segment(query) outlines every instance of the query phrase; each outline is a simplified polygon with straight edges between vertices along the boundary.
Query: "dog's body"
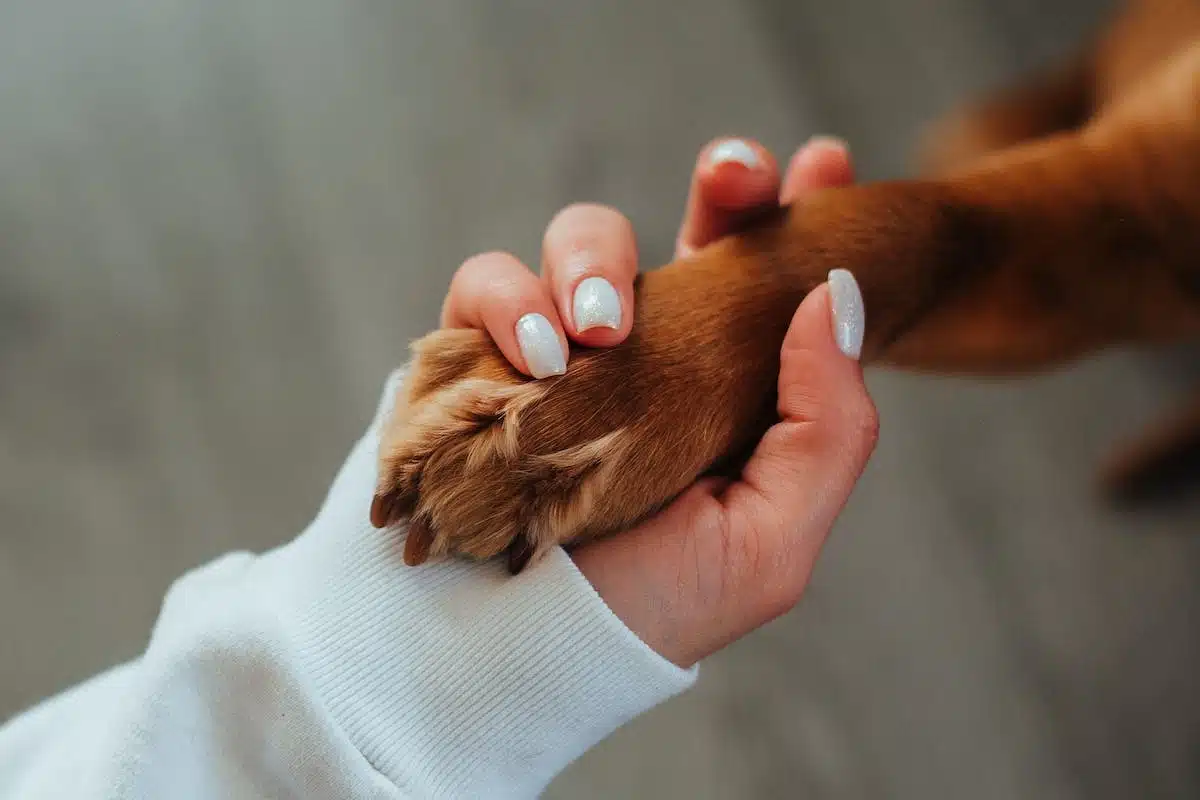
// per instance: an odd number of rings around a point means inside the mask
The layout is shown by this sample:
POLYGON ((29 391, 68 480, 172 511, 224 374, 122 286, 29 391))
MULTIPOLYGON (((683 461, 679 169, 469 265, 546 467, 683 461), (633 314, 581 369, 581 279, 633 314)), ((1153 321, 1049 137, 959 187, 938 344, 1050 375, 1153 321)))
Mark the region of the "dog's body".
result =
POLYGON ((514 568, 552 545, 627 527, 658 508, 712 466, 739 456, 773 421, 780 346, 796 305, 836 267, 850 268, 862 286, 868 317, 864 360, 873 364, 940 373, 1018 374, 1059 365, 1112 345, 1177 341, 1200 335, 1200 0, 1138 0, 1068 67, 1022 85, 941 125, 930 144, 926 178, 826 191, 798 206, 781 210, 690 258, 643 275, 637 290, 637 322, 625 344, 606 350, 576 350, 565 376, 532 383, 514 371, 482 331, 440 331, 418 341, 411 375, 381 444, 381 480, 371 519, 380 527, 411 513, 406 559, 412 564, 444 552, 487 558, 508 551, 514 568))

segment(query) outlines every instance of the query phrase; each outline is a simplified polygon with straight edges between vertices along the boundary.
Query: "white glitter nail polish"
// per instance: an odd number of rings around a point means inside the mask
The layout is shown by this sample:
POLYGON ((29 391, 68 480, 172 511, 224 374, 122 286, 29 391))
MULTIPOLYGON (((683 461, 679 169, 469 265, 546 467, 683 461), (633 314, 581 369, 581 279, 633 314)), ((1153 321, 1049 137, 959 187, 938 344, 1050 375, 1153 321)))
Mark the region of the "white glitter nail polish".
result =
POLYGON ((860 289, 852 273, 844 269, 834 269, 828 275, 828 282, 830 290, 833 332, 835 340, 840 350, 847 356, 856 360, 860 359, 865 330, 865 309, 860 289))
POLYGON ((621 325, 621 307, 620 298, 614 287, 605 278, 591 277, 581 281, 574 293, 573 302, 573 317, 576 331, 581 332, 598 327, 606 327, 612 329, 619 329, 621 325))
POLYGON ((553 327, 545 316, 537 313, 530 313, 521 317, 516 324, 515 329, 519 347, 533 377, 538 378, 564 374, 566 367, 565 355, 559 339, 553 327))
POLYGON ((757 168, 761 163, 758 153, 749 143, 740 139, 727 139, 714 146, 711 150, 709 156, 710 163, 714 165, 731 162, 735 162, 752 169, 757 168))

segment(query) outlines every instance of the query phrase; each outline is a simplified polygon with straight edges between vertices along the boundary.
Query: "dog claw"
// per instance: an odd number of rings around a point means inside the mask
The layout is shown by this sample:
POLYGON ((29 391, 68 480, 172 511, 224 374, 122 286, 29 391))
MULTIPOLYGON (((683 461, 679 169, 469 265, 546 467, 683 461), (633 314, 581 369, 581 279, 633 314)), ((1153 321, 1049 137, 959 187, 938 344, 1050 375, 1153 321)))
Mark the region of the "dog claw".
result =
POLYGON ((528 564, 533 556, 534 550, 527 537, 523 534, 519 534, 513 541, 507 552, 507 563, 510 574, 515 575, 520 573, 528 564))
POLYGON ((435 536, 427 520, 423 518, 416 518, 410 522, 404 550, 404 563, 409 566, 418 566, 428 561, 434 541, 435 536))
POLYGON ((370 521, 375 528, 384 528, 393 525, 402 517, 412 511, 415 506, 415 498, 411 493, 406 495, 394 490, 374 496, 370 512, 370 521))
POLYGON ((384 528, 390 523, 395 505, 396 497, 395 492, 387 492, 389 493, 375 495, 372 501, 369 515, 371 524, 376 528, 384 528))

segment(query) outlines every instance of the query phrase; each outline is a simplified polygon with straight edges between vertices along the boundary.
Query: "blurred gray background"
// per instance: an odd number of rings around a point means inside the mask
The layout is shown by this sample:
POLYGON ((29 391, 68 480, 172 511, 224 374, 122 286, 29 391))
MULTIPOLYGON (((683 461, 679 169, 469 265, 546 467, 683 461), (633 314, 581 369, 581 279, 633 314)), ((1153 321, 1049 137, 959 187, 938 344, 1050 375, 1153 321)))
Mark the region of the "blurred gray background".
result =
MULTIPOLYGON (((504 247, 535 261, 542 228, 559 206, 582 199, 613 203, 634 219, 649 264, 667 256, 695 152, 709 137, 730 132, 756 136, 783 154, 815 132, 847 136, 868 179, 903 174, 918 126, 959 98, 1059 54, 1098 21, 1101 4, 1031 0, 660 0, 435 0, 29 0, 0 4, 0 543, 0 717, 139 651, 169 580, 227 549, 272 547, 305 525, 410 339, 429 329, 453 268, 475 251, 504 247)), ((1165 359, 1118 354, 1036 382, 997 385, 872 374, 884 428, 877 456, 840 524, 805 604, 710 662, 695 690, 624 729, 563 774, 551 798, 1159 798, 1200 796, 1200 540, 1197 505, 1137 515, 1110 513, 1097 502, 1091 481, 1097 459, 1175 400, 1188 375, 1165 359)))

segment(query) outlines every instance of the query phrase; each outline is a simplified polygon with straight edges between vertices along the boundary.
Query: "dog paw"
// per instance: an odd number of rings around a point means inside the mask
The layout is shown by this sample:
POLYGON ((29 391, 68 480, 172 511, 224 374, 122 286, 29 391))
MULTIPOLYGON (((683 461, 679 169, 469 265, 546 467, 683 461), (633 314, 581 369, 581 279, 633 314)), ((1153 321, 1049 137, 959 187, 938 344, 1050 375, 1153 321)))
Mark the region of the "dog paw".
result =
POLYGON ((381 438, 379 482, 370 513, 372 525, 386 528, 407 515, 410 525, 405 547, 405 562, 413 566, 440 555, 459 555, 483 560, 506 552, 514 572, 555 545, 578 539, 600 528, 599 519, 620 523, 629 515, 600 500, 615 489, 617 470, 630 466, 632 427, 627 424, 643 406, 640 400, 605 386, 618 360, 598 354, 577 354, 567 375, 533 382, 512 368, 485 334, 470 330, 445 330, 432 333, 415 344, 413 365, 381 438))

